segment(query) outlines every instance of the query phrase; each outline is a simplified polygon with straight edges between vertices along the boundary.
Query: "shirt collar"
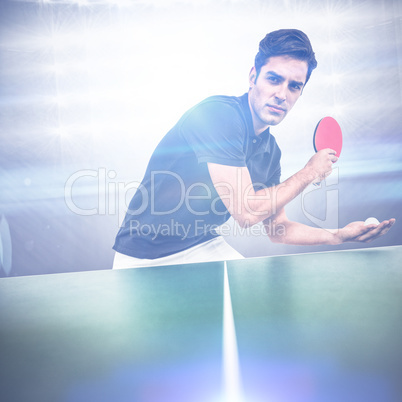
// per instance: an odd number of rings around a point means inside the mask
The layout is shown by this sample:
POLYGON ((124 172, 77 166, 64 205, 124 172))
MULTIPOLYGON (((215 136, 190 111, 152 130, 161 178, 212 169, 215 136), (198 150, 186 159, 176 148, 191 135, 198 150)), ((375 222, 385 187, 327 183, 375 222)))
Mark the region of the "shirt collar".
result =
POLYGON ((270 144, 272 140, 269 128, 268 128, 258 136, 253 135, 257 141, 259 150, 259 152, 270 152, 270 144))

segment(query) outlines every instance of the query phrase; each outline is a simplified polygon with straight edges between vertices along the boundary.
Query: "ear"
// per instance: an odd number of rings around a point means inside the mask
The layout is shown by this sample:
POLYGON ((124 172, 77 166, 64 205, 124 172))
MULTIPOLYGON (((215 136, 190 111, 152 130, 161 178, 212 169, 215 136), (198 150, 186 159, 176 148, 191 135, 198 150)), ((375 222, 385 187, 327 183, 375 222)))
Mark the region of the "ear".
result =
POLYGON ((249 84, 250 90, 255 84, 255 82, 257 77, 257 73, 255 67, 256 66, 253 66, 250 71, 249 76, 249 84))

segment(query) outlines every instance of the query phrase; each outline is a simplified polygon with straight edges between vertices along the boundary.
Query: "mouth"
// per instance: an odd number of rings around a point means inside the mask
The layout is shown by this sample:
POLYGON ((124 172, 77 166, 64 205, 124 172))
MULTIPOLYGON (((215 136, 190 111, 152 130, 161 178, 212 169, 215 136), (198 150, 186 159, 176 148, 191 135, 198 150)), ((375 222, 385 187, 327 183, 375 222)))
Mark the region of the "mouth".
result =
POLYGON ((271 112, 278 114, 283 114, 287 111, 286 110, 278 106, 272 105, 266 104, 268 105, 266 105, 271 112))

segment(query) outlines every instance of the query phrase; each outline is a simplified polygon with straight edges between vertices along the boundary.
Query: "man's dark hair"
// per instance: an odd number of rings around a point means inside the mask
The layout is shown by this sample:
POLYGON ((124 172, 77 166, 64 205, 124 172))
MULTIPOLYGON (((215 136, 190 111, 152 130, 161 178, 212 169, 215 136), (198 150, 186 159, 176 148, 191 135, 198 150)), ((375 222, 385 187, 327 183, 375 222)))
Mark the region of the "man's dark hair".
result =
POLYGON ((288 56, 308 63, 308 70, 306 80, 306 84, 309 79, 313 70, 317 67, 317 62, 315 58, 315 54, 313 50, 309 39, 306 34, 299 30, 295 29, 281 29, 267 34, 264 39, 262 39, 259 45, 259 51, 255 58, 255 68, 258 76, 263 65, 265 65, 270 57, 279 56, 288 56))

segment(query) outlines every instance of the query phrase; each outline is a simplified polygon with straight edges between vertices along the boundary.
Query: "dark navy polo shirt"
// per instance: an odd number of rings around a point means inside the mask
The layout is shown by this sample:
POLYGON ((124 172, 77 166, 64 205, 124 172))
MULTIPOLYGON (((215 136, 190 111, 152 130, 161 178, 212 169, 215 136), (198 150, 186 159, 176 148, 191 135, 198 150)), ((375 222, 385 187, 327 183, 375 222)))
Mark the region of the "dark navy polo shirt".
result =
POLYGON ((209 175, 207 162, 225 165, 248 168, 255 190, 279 184, 281 171, 280 164, 281 152, 273 136, 269 133, 269 129, 257 136, 254 133, 247 93, 240 97, 214 96, 206 99, 185 113, 175 126, 169 131, 157 146, 150 160, 144 177, 131 202, 113 248, 120 253, 139 258, 153 259, 173 254, 189 248, 218 236, 215 229, 229 219, 230 215, 217 193, 209 175))

